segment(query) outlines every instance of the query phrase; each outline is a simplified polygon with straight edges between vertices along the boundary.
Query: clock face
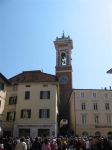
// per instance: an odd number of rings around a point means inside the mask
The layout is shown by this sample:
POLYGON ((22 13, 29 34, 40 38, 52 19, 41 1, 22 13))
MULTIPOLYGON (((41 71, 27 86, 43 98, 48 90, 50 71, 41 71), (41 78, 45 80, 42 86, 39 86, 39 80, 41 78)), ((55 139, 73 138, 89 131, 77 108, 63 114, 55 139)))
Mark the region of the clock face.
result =
POLYGON ((66 76, 61 76, 59 79, 60 84, 66 84, 68 80, 68 77, 66 76))

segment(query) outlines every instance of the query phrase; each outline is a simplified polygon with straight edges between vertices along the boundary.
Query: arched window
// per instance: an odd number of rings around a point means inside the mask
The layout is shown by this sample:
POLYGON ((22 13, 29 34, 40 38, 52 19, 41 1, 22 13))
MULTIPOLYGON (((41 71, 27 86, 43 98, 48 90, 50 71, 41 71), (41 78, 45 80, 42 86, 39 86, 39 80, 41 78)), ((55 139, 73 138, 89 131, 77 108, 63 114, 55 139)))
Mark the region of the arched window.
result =
POLYGON ((63 51, 63 53, 61 53, 61 65, 66 65, 67 64, 67 60, 66 55, 63 51))

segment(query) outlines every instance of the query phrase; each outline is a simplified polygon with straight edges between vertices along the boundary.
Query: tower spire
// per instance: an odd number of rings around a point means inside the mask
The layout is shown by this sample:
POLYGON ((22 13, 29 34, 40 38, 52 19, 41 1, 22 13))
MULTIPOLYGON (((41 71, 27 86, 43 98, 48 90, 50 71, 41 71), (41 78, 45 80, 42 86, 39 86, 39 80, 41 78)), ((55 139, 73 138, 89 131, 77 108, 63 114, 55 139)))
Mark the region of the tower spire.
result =
POLYGON ((63 29, 62 38, 65 38, 64 30, 63 29))

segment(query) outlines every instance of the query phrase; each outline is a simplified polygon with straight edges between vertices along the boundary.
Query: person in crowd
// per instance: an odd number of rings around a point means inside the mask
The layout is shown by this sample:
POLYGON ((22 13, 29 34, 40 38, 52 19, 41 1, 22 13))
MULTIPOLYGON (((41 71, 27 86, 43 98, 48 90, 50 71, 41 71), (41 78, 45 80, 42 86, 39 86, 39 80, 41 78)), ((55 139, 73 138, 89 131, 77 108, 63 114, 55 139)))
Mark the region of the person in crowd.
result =
POLYGON ((57 144, 55 139, 51 139, 50 143, 51 149, 52 150, 57 150, 58 149, 57 144))
POLYGON ((41 150, 41 143, 38 138, 37 136, 33 142, 32 141, 32 146, 31 150, 41 150))
POLYGON ((31 141, 29 137, 27 136, 25 141, 27 145, 27 150, 31 150, 31 145, 32 147, 31 142, 31 141))
POLYGON ((68 144, 69 150, 74 150, 75 144, 74 139, 73 138, 69 138, 68 144))
POLYGON ((90 150, 90 142, 88 138, 86 138, 85 144, 86 150, 90 150))
POLYGON ((42 146, 42 150, 51 150, 50 142, 49 142, 48 138, 45 138, 43 143, 42 146))
POLYGON ((4 150, 3 140, 4 139, 0 138, 0 150, 4 150))
POLYGON ((12 142, 11 138, 5 138, 4 141, 4 149, 7 150, 13 150, 12 142))
POLYGON ((62 147, 61 138, 57 138, 56 142, 57 144, 57 150, 62 150, 62 147))
POLYGON ((20 142, 18 142, 15 148, 15 150, 27 150, 27 144, 25 142, 25 138, 23 136, 21 139, 20 137, 20 142))

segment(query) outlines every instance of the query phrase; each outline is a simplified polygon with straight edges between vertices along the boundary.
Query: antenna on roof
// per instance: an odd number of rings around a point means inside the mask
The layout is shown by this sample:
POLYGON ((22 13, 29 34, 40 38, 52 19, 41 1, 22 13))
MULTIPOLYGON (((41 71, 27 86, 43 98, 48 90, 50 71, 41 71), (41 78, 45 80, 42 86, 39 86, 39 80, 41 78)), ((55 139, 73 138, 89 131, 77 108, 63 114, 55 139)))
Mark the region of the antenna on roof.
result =
POLYGON ((66 37, 65 36, 64 31, 63 29, 62 38, 66 37))

